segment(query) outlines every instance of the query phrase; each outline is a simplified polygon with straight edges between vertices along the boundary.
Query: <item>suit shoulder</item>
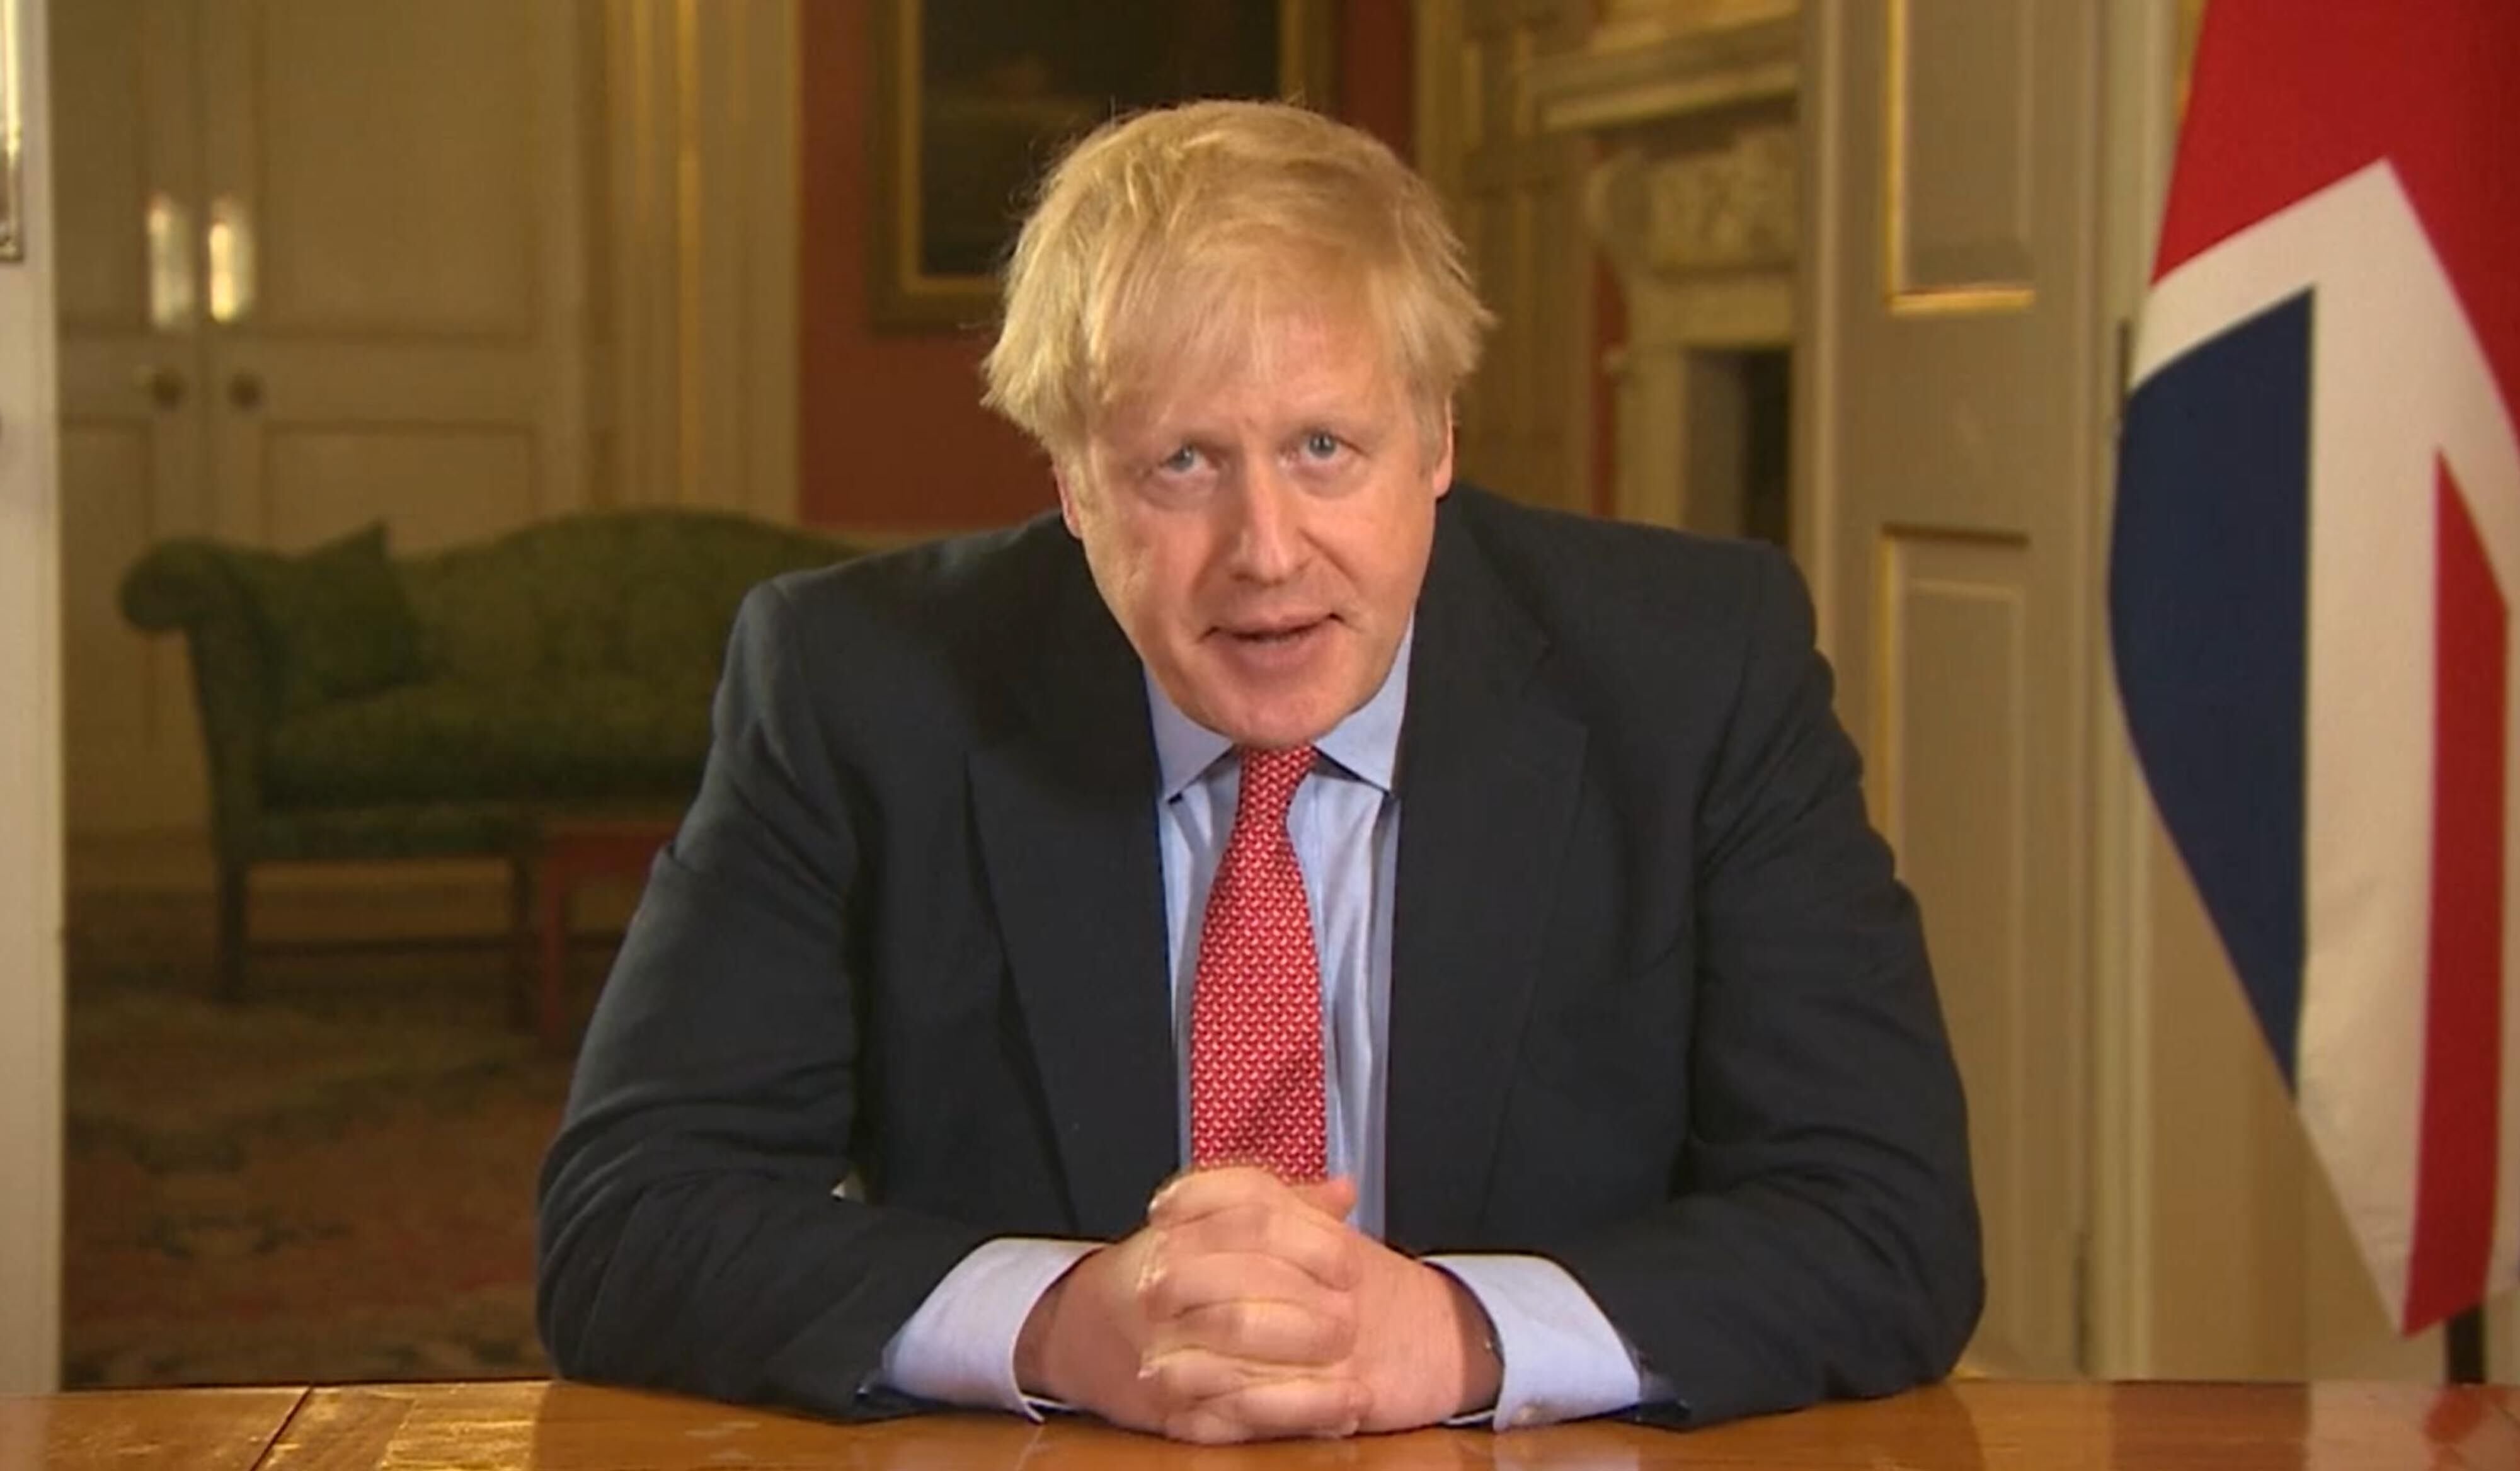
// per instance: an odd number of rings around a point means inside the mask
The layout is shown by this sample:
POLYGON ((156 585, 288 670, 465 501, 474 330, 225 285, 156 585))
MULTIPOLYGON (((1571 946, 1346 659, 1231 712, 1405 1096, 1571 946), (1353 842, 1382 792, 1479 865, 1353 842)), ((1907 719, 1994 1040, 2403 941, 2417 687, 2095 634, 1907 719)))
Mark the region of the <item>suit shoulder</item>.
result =
POLYGON ((853 632, 894 637, 911 630, 928 639, 965 630, 1003 630, 1031 603, 1046 603, 1080 559, 1056 514, 1047 514, 1015 526, 935 540, 860 557, 828 566, 784 573, 765 585, 811 635, 842 638, 853 632))
POLYGON ((904 732, 920 732, 942 754, 953 734, 994 730, 1014 718, 1014 698, 1028 671, 1057 665, 1075 640, 1073 609, 1093 595, 1082 556, 1055 514, 1005 530, 943 539, 774 578, 750 594, 737 642, 764 649, 777 648, 820 707, 829 730, 902 743, 904 732))
POLYGON ((1782 551, 1767 543, 1705 535, 1522 505, 1472 486, 1457 485, 1449 498, 1461 528, 1503 581, 1547 625, 1569 619, 1586 624, 1606 616, 1628 627, 1726 624, 1747 616, 1764 592, 1781 583, 1806 602, 1799 571, 1782 551))

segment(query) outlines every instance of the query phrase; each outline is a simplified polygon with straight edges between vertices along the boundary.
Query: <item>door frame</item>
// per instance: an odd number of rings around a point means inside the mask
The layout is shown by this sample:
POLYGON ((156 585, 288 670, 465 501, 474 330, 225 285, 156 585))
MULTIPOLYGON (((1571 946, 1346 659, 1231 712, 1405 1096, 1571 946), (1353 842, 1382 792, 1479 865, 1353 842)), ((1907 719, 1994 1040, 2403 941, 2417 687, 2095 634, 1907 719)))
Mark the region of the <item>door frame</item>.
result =
MULTIPOLYGON (((2157 967, 2151 925, 2155 883, 2150 806, 2117 699, 2113 657, 2104 646, 2092 665, 2092 998, 2091 1170, 2085 1370, 2103 1377, 2143 1376, 2159 1358, 2152 1314, 2158 1166, 2150 1146, 2155 1127, 2151 998, 2157 967)), ((2132 348, 2133 325, 2148 281, 2176 140, 2179 12, 2169 0, 2108 7, 2103 22, 2099 294, 2104 319, 2121 333, 2118 362, 2097 379, 2106 401, 2096 409, 2114 428, 2132 348)), ((2115 487, 2115 432, 2106 437, 2089 582, 2096 602, 2086 613, 2102 629, 2115 487)))
POLYGON ((0 701, 0 827, 10 854, 0 865, 0 1393, 44 1393, 57 1388, 60 1362, 63 1096, 63 810, 58 468, 47 88, 47 0, 0 0, 0 26, 16 20, 17 104, 22 112, 23 262, 0 264, 0 686, 11 697, 0 701))

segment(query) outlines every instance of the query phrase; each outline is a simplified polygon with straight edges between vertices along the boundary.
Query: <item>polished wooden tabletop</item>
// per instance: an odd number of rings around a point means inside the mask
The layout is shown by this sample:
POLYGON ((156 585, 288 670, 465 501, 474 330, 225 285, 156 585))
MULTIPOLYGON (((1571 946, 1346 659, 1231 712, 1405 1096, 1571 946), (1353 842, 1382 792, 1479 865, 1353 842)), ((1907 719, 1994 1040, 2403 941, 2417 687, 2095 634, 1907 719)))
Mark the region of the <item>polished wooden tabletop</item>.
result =
POLYGON ((1217 1449, 1176 1446, 1070 1420, 1037 1427, 1005 1417, 951 1415, 845 1427, 756 1409, 572 1384, 506 1383, 90 1393, 0 1401, 0 1467, 331 1471, 681 1471, 714 1467, 1026 1471, 1192 1467, 1196 1471, 1350 1470, 1649 1471, 1681 1467, 1872 1471, 1882 1468, 1981 1468, 1985 1471, 2071 1471, 2130 1468, 2199 1471, 2513 1471, 2520 1466, 2520 1391, 2366 1384, 2266 1385, 1959 1383, 1871 1404, 1836 1405, 1680 1434, 1596 1421, 1501 1435, 1461 1431, 1217 1449))
POLYGON ((11 1471, 33 1467, 126 1468, 135 1471, 179 1467, 203 1471, 248 1471, 260 1464, 307 1394, 302 1387, 92 1392, 46 1397, 0 1398, 0 1468, 11 1471))

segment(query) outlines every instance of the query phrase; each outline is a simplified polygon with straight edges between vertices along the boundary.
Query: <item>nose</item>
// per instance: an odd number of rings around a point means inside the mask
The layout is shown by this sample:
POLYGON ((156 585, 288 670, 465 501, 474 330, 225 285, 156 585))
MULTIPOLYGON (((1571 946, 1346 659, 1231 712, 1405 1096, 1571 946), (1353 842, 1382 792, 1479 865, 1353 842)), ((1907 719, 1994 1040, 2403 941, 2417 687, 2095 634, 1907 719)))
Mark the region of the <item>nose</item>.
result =
POLYGON ((1232 498, 1238 521, 1232 529, 1233 564, 1238 574, 1253 582, 1272 583, 1285 582, 1301 568, 1305 554, 1302 493, 1277 465, 1265 457, 1252 457, 1242 477, 1239 495, 1232 498))

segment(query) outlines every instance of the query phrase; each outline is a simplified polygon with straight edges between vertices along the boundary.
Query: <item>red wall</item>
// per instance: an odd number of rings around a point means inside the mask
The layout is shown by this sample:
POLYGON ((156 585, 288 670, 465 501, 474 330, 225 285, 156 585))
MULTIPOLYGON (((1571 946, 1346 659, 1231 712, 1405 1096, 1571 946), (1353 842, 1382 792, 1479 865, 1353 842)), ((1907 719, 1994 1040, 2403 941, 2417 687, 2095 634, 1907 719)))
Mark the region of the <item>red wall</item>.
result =
POLYGON ((1338 48, 1339 85, 1336 111, 1342 118, 1378 136, 1405 158, 1412 156, 1414 126, 1413 7, 1405 0, 1347 0, 1340 10, 1338 48))
MULTIPOLYGON (((877 334, 867 319, 867 137, 872 57, 866 5, 818 3, 799 6, 799 517, 809 524, 904 532, 961 529, 1010 522, 1053 506, 1055 497, 1046 464, 1024 436, 979 405, 978 364, 988 345, 984 336, 944 332, 877 334)), ((1413 110, 1410 9, 1405 0, 1346 0, 1340 16, 1338 111, 1407 153, 1413 110)))
POLYGON ((1047 468, 1025 436, 979 405, 977 367, 987 342, 954 333, 876 334, 867 322, 868 128, 872 79, 868 5, 810 4, 799 6, 799 517, 810 524, 917 530, 973 527, 1016 519, 1055 503, 1047 468))

